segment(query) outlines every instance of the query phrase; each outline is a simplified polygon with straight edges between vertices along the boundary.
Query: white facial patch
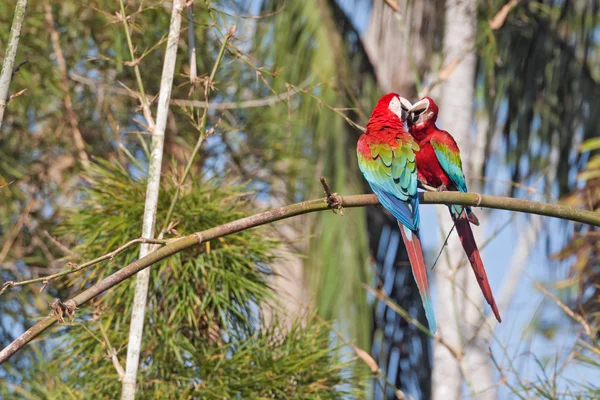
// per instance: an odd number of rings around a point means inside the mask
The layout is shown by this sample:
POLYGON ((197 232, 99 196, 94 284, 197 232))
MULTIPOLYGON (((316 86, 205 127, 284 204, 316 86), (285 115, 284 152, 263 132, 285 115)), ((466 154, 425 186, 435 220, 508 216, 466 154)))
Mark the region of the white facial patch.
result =
POLYGON ((403 113, 401 103, 398 97, 393 97, 389 104, 388 108, 402 120, 403 120, 403 113))

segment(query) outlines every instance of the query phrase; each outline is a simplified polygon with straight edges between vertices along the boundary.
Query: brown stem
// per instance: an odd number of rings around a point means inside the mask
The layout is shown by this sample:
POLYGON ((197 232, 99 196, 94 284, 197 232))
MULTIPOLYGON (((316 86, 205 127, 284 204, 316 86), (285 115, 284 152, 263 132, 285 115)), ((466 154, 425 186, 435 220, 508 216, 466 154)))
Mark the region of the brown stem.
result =
MULTIPOLYGON (((68 310, 73 310, 140 271, 163 259, 190 247, 221 237, 273 222, 308 213, 330 209, 326 199, 321 198, 278 208, 257 214, 200 232, 195 233, 170 242, 165 246, 130 264, 65 302, 64 307, 68 310)), ((600 227, 600 213, 593 212, 566 206, 504 197, 483 195, 471 193, 449 192, 426 192, 418 194, 422 204, 450 204, 510 210, 554 217, 588 224, 600 227)), ((50 313, 0 352, 0 364, 4 363, 10 357, 57 321, 55 313, 50 313)), ((360 207, 378 204, 377 196, 370 194, 341 197, 343 207, 348 208, 360 207)))
POLYGON ((44 2, 45 19, 47 26, 50 31, 51 40, 53 44, 60 75, 60 80, 63 93, 63 100, 73 137, 75 147, 77 150, 80 161, 85 168, 89 167, 89 157, 85 150, 85 144, 80 130, 78 126, 78 117, 74 110, 72 100, 69 91, 69 86, 68 71, 65 59, 60 42, 60 36, 55 26, 55 22, 52 14, 52 10, 48 0, 44 2))

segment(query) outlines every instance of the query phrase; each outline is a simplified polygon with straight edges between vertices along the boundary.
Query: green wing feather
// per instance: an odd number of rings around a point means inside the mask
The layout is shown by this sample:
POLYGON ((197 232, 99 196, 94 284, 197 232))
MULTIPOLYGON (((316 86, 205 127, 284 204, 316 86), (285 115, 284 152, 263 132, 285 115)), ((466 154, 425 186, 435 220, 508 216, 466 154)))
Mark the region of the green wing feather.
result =
POLYGON ((370 144, 371 156, 358 153, 359 165, 361 171, 384 207, 389 211, 401 222, 412 230, 418 230, 419 220, 417 189, 417 173, 415 156, 414 152, 420 149, 414 141, 399 137, 395 144, 381 143, 370 144))
POLYGON ((445 144, 438 141, 431 140, 430 142, 433 148, 437 158, 440 164, 450 179, 459 191, 463 192, 467 192, 466 180, 462 168, 462 164, 460 156, 460 153, 451 149, 445 144))

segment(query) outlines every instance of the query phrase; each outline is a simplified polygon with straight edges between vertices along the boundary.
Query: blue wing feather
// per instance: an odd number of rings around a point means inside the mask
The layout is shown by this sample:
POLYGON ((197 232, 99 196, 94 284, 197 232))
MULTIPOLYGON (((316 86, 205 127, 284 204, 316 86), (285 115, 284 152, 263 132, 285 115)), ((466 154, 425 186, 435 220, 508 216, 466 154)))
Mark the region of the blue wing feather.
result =
MULTIPOLYGON (((460 157, 460 153, 454 152, 445 144, 439 141, 431 140, 432 147, 440 165, 446 173, 458 191, 466 193, 467 189, 466 181, 462 167, 462 163, 460 157)), ((452 216, 458 217, 463 211, 463 207, 455 205, 453 206, 449 206, 452 216)), ((467 213, 471 213, 470 207, 465 207, 467 213)))
POLYGON ((369 184, 384 208, 390 212, 395 218, 412 231, 418 231, 419 229, 420 218, 419 211, 419 200, 418 196, 414 196, 409 199, 409 201, 405 201, 401 200, 378 185, 371 182, 369 184))

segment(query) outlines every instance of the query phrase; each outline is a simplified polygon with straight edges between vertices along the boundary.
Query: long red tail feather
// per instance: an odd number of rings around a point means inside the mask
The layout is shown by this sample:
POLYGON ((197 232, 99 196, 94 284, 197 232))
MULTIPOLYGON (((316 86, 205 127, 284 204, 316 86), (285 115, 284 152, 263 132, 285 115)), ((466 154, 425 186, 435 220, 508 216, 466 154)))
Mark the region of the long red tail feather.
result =
POLYGON ((418 234, 418 233, 410 231, 399 222, 398 223, 405 247, 406 247, 414 278, 417 284, 424 308, 430 331, 434 334, 437 329, 431 297, 429 291, 428 278, 423 256, 422 248, 418 234))
POLYGON ((455 226, 463 247, 468 257, 478 283, 488 304, 490 305, 497 320, 501 323, 501 318, 488 280, 486 272, 469 223, 469 219, 462 216, 456 219, 455 220, 455 226))

